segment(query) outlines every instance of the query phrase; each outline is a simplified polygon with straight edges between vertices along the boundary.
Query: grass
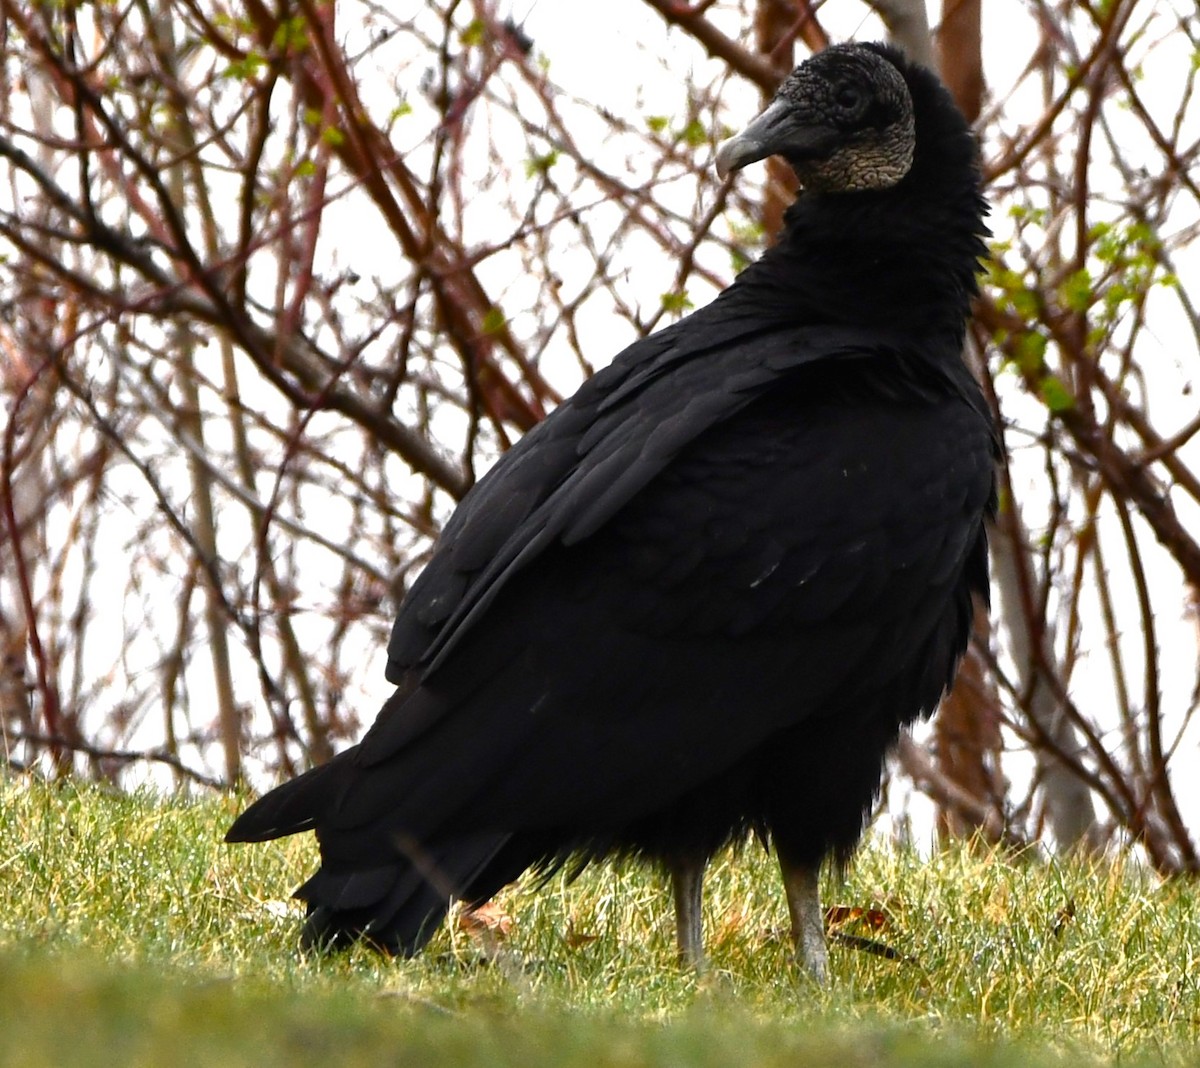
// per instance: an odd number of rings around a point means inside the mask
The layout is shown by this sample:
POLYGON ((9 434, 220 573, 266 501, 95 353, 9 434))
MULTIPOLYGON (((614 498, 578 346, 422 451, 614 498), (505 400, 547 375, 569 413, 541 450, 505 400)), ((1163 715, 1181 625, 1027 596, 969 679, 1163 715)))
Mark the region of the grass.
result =
POLYGON ((1132 866, 1024 861, 961 846, 923 861, 910 852, 874 846, 863 851, 844 882, 824 886, 823 900, 876 911, 846 932, 888 947, 893 959, 835 943, 830 987, 820 991, 796 972, 789 959, 784 910, 774 868, 756 847, 716 864, 708 881, 705 927, 713 968, 700 980, 674 964, 669 896, 661 876, 638 868, 596 868, 574 883, 512 889, 498 904, 515 921, 499 952, 488 955, 468 932, 449 925, 414 962, 387 961, 361 950, 330 958, 304 958, 295 951, 300 914, 286 895, 315 861, 307 837, 259 846, 223 847, 220 834, 243 802, 229 797, 192 802, 11 778, 0 782, 0 1064, 353 1064, 624 1065, 996 1065, 1193 1063, 1200 1054, 1200 912, 1197 888, 1188 882, 1161 884, 1132 866))

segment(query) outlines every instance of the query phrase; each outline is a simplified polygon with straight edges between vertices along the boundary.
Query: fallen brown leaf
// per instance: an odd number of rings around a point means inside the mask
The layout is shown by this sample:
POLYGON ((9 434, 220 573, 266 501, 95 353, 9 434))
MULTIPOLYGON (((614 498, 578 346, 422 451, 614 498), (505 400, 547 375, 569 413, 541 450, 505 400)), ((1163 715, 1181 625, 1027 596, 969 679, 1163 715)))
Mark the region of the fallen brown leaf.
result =
POLYGON ((490 901, 471 909, 463 909, 458 915, 457 920, 458 928, 474 936, 486 935, 496 939, 505 939, 510 936, 515 926, 515 919, 500 906, 490 901))

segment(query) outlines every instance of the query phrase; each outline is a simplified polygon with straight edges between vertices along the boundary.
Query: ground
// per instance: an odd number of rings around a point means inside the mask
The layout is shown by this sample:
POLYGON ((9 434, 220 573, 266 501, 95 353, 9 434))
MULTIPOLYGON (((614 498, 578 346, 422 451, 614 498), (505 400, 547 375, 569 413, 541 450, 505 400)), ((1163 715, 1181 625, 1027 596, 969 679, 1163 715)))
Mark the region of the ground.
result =
POLYGON ((923 858, 914 850, 871 844, 841 881, 826 880, 822 897, 846 923, 832 949, 830 986, 817 990, 789 962, 785 911, 774 867, 756 846, 719 861, 709 879, 705 919, 712 971, 700 979, 674 964, 671 899, 664 878, 642 869, 598 868, 571 885, 557 878, 541 889, 524 883, 501 898, 494 919, 512 923, 491 952, 461 923, 442 931, 419 960, 396 963, 359 950, 329 959, 303 958, 297 953, 298 914, 286 896, 316 859, 304 837, 260 846, 224 847, 220 832, 247 799, 230 796, 190 801, 10 777, 0 789, 0 1064, 201 1063, 239 1064, 370 1063, 573 1065, 928 1065, 968 1063, 1026 1068, 1065 1063, 1193 1063, 1200 1054, 1200 981, 1194 958, 1200 939, 1200 887, 1186 882, 1163 884, 1131 863, 1059 863, 960 845, 923 858))

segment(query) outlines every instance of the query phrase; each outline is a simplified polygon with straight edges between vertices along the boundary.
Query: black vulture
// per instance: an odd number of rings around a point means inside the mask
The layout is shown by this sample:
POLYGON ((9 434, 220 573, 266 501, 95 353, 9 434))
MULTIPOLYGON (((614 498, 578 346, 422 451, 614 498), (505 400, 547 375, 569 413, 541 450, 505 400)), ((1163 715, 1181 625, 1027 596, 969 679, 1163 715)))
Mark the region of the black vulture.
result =
POLYGON ((389 953, 418 953, 455 899, 480 903, 526 871, 625 855, 661 861, 673 878, 680 957, 701 965, 700 888, 707 861, 724 846, 757 832, 777 853, 800 957, 819 979, 827 966, 815 875, 827 855, 843 863, 854 849, 879 786, 885 757, 902 727, 931 713, 952 681, 971 629, 974 596, 988 596, 985 519, 994 507, 995 434, 987 403, 960 356, 985 231, 976 142, 937 77, 885 44, 831 46, 797 67, 762 114, 717 152, 722 175, 776 153, 792 166, 802 185, 777 241, 711 304, 627 348, 512 448, 462 500, 399 611, 388 647, 387 679, 397 687, 360 743, 262 797, 233 823, 227 841, 257 841, 314 829, 322 865, 295 893, 307 903, 306 944, 339 945, 362 937, 389 953))

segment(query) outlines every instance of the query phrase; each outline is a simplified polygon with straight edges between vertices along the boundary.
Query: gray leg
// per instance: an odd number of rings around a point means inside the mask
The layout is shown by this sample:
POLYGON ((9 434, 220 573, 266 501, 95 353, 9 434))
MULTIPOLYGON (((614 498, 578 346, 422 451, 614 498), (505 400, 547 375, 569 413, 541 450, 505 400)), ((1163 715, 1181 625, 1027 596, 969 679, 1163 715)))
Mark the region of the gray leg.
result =
POLYGON ((686 859, 669 864, 676 912, 678 952, 680 963, 702 973, 706 966, 703 942, 701 907, 702 903, 702 890, 705 862, 686 859))
POLYGON ((825 985, 828 971, 824 919, 818 895, 818 868, 794 865, 780 855, 779 862, 792 925, 792 937, 797 957, 819 985, 825 985))

